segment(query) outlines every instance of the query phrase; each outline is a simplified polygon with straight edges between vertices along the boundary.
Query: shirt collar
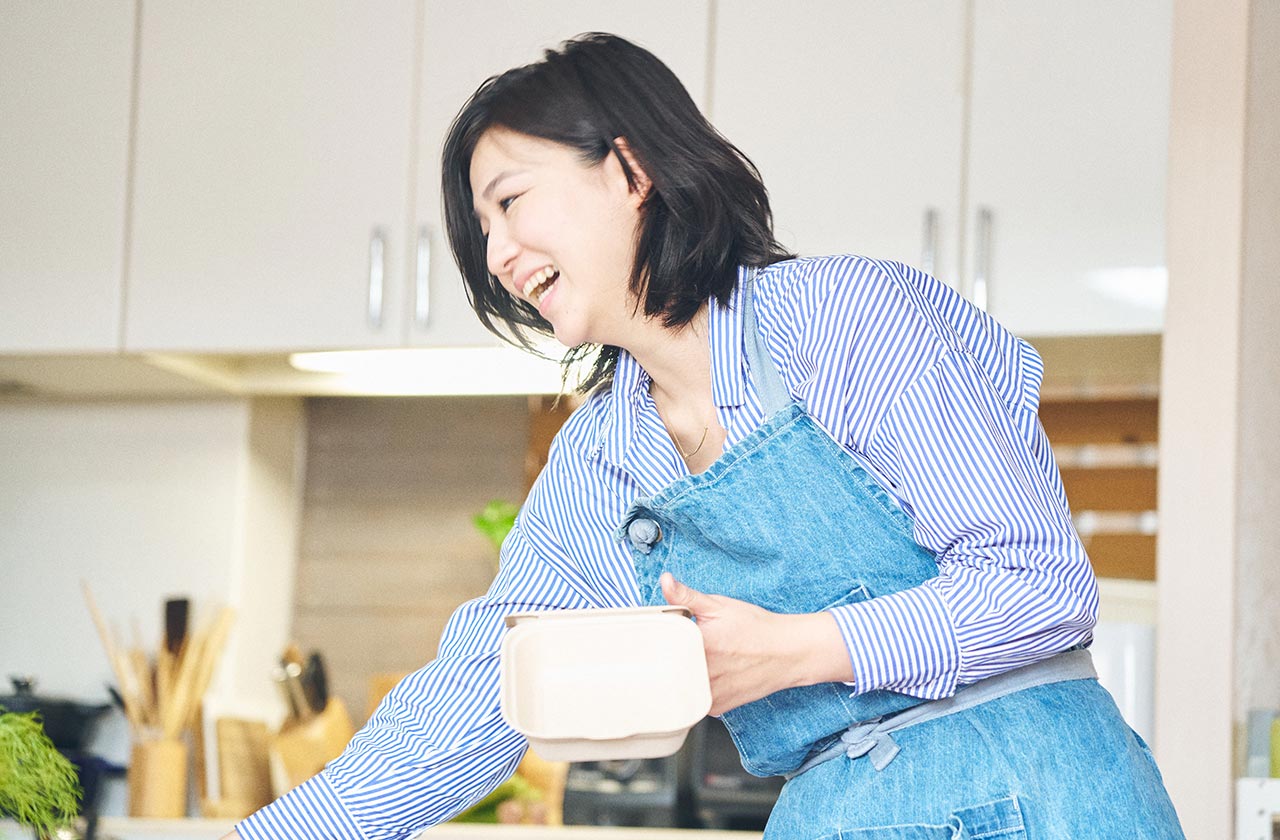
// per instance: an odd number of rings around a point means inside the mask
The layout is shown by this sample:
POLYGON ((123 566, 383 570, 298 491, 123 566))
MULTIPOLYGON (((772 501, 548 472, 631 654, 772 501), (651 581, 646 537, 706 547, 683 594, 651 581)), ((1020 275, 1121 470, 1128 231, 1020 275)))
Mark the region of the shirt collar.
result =
MULTIPOLYGON (((713 399, 718 407, 738 407, 745 401, 747 371, 743 342, 743 325, 741 307, 741 286, 745 272, 739 268, 738 282, 730 293, 727 307, 712 299, 708 309, 708 331, 713 399)), ((598 443, 602 456, 615 466, 623 467, 628 450, 636 436, 639 414, 647 403, 646 395, 652 380, 630 353, 619 351, 604 421, 600 428, 598 443)))
POLYGON ((622 349, 618 355, 604 417, 600 432, 600 450, 603 457, 613 465, 621 467, 636 430, 638 417, 644 394, 649 386, 650 378, 635 359, 622 349))

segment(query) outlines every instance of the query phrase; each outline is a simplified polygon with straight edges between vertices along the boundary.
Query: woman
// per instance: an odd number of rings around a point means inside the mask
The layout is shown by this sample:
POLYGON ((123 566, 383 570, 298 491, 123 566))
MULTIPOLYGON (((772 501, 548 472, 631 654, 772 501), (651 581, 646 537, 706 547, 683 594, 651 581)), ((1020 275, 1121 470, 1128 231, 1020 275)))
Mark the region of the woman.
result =
POLYGON ((704 120, 673 74, 652 55, 620 39, 596 33, 485 83, 459 114, 443 150, 446 215, 453 249, 482 322, 517 341, 548 332, 590 363, 587 401, 567 422, 503 549, 501 570, 487 596, 460 607, 447 628, 438 659, 398 685, 344 754, 317 777, 238 826, 244 838, 307 835, 403 837, 461 811, 512 772, 526 745, 497 714, 497 652, 505 616, 516 611, 679 602, 694 611, 706 646, 715 713, 723 715, 751 771, 789 776, 766 833, 767 838, 1182 837, 1151 755, 1096 680, 1085 649, 1096 614, 1096 585, 1037 416, 1041 364, 1032 349, 933 279, 902 265, 854 257, 794 259, 773 240, 766 192, 750 162, 704 120))

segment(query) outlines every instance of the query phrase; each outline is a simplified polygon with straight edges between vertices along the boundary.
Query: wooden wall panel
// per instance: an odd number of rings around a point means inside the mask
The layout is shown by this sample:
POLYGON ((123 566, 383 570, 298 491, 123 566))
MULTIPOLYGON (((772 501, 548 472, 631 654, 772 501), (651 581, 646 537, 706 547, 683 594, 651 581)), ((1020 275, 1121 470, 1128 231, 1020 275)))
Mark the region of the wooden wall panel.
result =
POLYGON ((1154 467, 1127 467, 1097 468, 1077 467, 1061 469, 1061 475, 1073 511, 1146 511, 1156 509, 1156 471, 1154 467))
POLYGON ((552 440, 572 412, 581 402, 579 398, 571 396, 562 397, 558 400, 551 396, 534 395, 528 398, 529 423, 528 440, 525 456, 525 469, 526 487, 530 487, 545 465, 552 440))
POLYGON ((1145 397, 1126 399, 1090 399, 1045 401, 1041 404, 1040 418, 1051 442, 1056 445, 1071 444, 1095 444, 1156 442, 1158 438, 1158 399, 1145 397))
POLYGON ((1041 404, 1040 419, 1059 459, 1063 483, 1080 535, 1098 577, 1155 580, 1155 535, 1142 532, 1140 514, 1158 510, 1156 466, 1149 450, 1158 443, 1158 398, 1142 395, 1130 397, 1048 399, 1041 404), (1107 517, 1105 527, 1094 527, 1103 517, 1090 517, 1089 513, 1134 513, 1130 529, 1116 529, 1117 517, 1107 517))
POLYGON ((1156 580, 1155 550, 1156 536, 1136 533, 1112 534, 1114 533, 1087 535, 1083 540, 1096 574, 1100 577, 1140 580, 1156 580))
POLYGON ((308 400, 307 462, 292 631, 303 651, 318 649, 326 656, 331 684, 359 722, 365 718, 369 681, 380 673, 413 671, 434 657, 445 622, 459 604, 485 592, 496 570, 497 552, 470 521, 492 498, 521 502, 525 494, 524 455, 528 442, 529 412, 525 397, 473 397, 465 398, 329 398, 308 400))

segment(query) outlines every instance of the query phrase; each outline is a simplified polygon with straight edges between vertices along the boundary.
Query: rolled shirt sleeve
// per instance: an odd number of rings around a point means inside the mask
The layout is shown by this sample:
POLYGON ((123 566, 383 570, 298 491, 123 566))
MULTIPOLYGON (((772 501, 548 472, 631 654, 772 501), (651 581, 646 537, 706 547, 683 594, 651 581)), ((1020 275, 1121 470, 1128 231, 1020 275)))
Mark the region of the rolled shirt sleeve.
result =
POLYGON ((1074 530, 1056 466, 1037 416, 1041 365, 1033 350, 935 280, 899 264, 849 258, 843 263, 820 264, 827 270, 815 279, 810 312, 787 320, 800 324, 789 354, 779 352, 780 367, 813 416, 897 498, 912 519, 914 539, 936 554, 940 575, 918 587, 831 610, 846 641, 857 692, 886 688, 926 698, 949 696, 957 687, 1043 658, 1088 640, 1096 617, 1097 586, 1087 555, 1074 530))
POLYGON ((437 659, 400 682, 384 699, 344 752, 315 777, 241 822, 236 829, 245 840, 276 838, 405 838, 456 815, 491 791, 514 771, 528 744, 501 719, 498 704, 498 653, 507 615, 527 610, 587 607, 577 587, 556 571, 558 563, 535 552, 519 522, 504 544, 501 570, 487 594, 458 608, 445 628, 437 659))
POLYGON ((858 689, 890 688, 928 697, 947 696, 958 686, 1046 657, 1088 639, 1096 616, 1097 590, 1091 567, 1053 484, 1020 434, 1016 422, 983 381, 971 356, 947 352, 903 394, 884 418, 867 454, 873 461, 897 463, 897 491, 910 507, 916 540, 937 554, 940 575, 919 588, 834 611, 847 639, 858 689))

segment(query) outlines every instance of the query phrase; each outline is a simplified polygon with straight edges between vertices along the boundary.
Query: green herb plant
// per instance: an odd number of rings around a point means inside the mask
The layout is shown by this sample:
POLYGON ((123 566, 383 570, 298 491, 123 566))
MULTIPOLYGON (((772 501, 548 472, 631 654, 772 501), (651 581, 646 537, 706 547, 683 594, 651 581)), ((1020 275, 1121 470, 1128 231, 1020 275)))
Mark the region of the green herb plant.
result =
POLYGON ((520 804, 519 812, 530 805, 542 800, 542 793, 519 774, 510 777, 478 802, 454 818, 453 822, 496 824, 502 822, 500 813, 504 803, 513 801, 520 804))
POLYGON ((70 823, 78 813, 81 791, 75 766, 58 751, 45 733, 38 714, 10 712, 0 705, 0 814, 14 818, 19 823, 33 828, 40 837, 51 835, 55 830, 70 823))
POLYGON ((508 501, 494 500, 488 503, 472 520, 477 529, 490 540, 496 550, 500 550, 503 541, 514 525, 519 506, 508 501))

